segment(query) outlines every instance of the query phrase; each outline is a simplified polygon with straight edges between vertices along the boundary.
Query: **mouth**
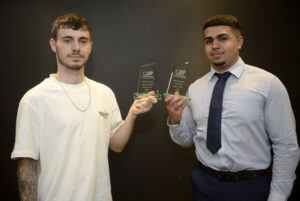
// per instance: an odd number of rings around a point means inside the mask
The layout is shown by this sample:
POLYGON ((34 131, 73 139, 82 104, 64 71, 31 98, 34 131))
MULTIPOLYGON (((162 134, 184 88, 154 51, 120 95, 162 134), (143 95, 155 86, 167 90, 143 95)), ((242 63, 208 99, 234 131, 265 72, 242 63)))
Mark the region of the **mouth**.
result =
POLYGON ((69 55, 68 57, 72 59, 73 61, 77 61, 82 59, 83 57, 83 55, 69 55))
POLYGON ((215 57, 219 57, 224 54, 221 52, 213 52, 211 55, 211 56, 215 57))
POLYGON ((67 55, 71 58, 83 58, 83 55, 78 54, 74 55, 76 54, 70 54, 72 55, 67 55))

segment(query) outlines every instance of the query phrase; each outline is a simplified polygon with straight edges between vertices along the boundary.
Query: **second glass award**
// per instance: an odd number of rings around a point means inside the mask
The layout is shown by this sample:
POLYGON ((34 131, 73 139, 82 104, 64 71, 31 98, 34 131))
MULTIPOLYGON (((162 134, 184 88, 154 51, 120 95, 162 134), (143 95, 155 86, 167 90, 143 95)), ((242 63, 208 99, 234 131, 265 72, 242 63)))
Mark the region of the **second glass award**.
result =
POLYGON ((185 62, 180 64, 175 65, 171 74, 167 90, 166 89, 166 93, 164 93, 164 96, 165 98, 169 96, 170 95, 179 95, 189 100, 191 100, 190 97, 186 96, 187 90, 189 86, 189 62, 185 62))

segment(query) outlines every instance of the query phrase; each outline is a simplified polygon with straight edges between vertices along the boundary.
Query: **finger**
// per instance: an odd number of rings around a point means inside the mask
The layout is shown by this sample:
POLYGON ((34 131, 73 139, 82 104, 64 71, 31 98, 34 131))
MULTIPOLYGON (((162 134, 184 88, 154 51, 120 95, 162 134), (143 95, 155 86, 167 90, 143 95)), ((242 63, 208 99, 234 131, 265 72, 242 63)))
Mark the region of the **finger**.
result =
POLYGON ((150 104, 154 104, 158 102, 156 98, 154 96, 150 96, 148 97, 148 101, 150 104))
POLYGON ((170 99, 166 100, 165 101, 167 107, 170 106, 174 106, 174 102, 175 103, 173 98, 168 98, 170 99))
POLYGON ((175 102, 174 101, 173 105, 169 105, 171 106, 170 109, 173 109, 175 111, 179 111, 184 109, 184 108, 187 104, 188 103, 186 99, 181 98, 179 99, 175 102))
POLYGON ((171 99, 170 105, 181 105, 185 100, 185 98, 181 96, 177 96, 175 95, 172 100, 171 99))
POLYGON ((165 104, 169 104, 169 103, 172 98, 172 96, 167 96, 164 101, 165 101, 165 104))
POLYGON ((137 106, 139 107, 138 108, 137 112, 139 113, 143 113, 149 111, 152 107, 152 105, 150 104, 141 104, 137 106))
POLYGON ((140 103, 141 102, 143 98, 139 99, 135 99, 133 103, 134 104, 140 103))
POLYGON ((178 96, 174 95, 169 95, 165 100, 165 102, 174 102, 175 101, 176 102, 178 98, 178 96))
POLYGON ((152 106, 152 105, 157 103, 157 99, 153 96, 149 96, 147 100, 145 100, 146 106, 152 106))
POLYGON ((136 107, 142 108, 146 108, 152 105, 149 101, 145 100, 136 104, 136 107))
POLYGON ((150 104, 148 105, 152 104, 152 98, 155 98, 153 96, 149 96, 149 97, 143 99, 140 103, 145 105, 150 104))
POLYGON ((149 96, 148 96, 146 97, 145 97, 135 100, 135 103, 139 104, 140 103, 147 101, 149 98, 149 96))
POLYGON ((138 99, 138 104, 140 102, 147 101, 151 99, 153 103, 154 102, 157 102, 157 99, 153 96, 155 95, 154 91, 151 91, 146 94, 148 95, 140 99, 138 99))
POLYGON ((165 102, 167 103, 174 100, 175 99, 176 101, 177 96, 172 94, 173 95, 168 95, 166 99, 165 97, 165 102))
POLYGON ((178 108, 178 110, 183 110, 186 106, 188 103, 188 101, 185 101, 181 102, 178 108))
POLYGON ((187 99, 183 97, 181 97, 177 102, 178 105, 183 105, 184 103, 188 103, 187 99))
POLYGON ((184 104, 184 107, 188 105, 189 101, 187 99, 185 100, 183 106, 184 104))

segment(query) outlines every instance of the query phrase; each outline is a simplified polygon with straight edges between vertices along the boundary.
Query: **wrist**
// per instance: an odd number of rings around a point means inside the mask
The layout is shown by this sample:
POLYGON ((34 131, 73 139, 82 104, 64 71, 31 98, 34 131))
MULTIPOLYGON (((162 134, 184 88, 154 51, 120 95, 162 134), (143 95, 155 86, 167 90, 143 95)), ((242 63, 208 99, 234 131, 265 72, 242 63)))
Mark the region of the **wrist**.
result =
POLYGON ((169 121, 171 125, 178 124, 180 124, 180 120, 177 119, 173 119, 169 117, 169 121))
POLYGON ((139 115, 130 110, 127 116, 128 118, 132 119, 136 119, 137 117, 139 115))

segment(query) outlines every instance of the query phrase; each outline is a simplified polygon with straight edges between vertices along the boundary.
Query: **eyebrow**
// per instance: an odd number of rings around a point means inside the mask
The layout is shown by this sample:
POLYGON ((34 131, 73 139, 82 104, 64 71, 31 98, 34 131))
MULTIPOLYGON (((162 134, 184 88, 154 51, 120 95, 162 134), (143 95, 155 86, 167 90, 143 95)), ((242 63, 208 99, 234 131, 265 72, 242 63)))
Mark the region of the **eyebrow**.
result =
MULTIPOLYGON (((68 35, 63 37, 61 38, 63 39, 72 39, 75 37, 69 36, 68 35)), ((83 37, 79 37, 79 40, 86 39, 84 40, 89 40, 89 38, 87 37, 81 36, 83 37)))
POLYGON ((90 39, 87 37, 80 37, 79 40, 83 39, 88 40, 90 39))
MULTIPOLYGON (((218 35, 215 37, 218 38, 225 36, 230 36, 226 33, 222 33, 218 35)), ((205 37, 204 40, 214 39, 212 38, 214 37, 209 36, 207 37, 205 37)))

